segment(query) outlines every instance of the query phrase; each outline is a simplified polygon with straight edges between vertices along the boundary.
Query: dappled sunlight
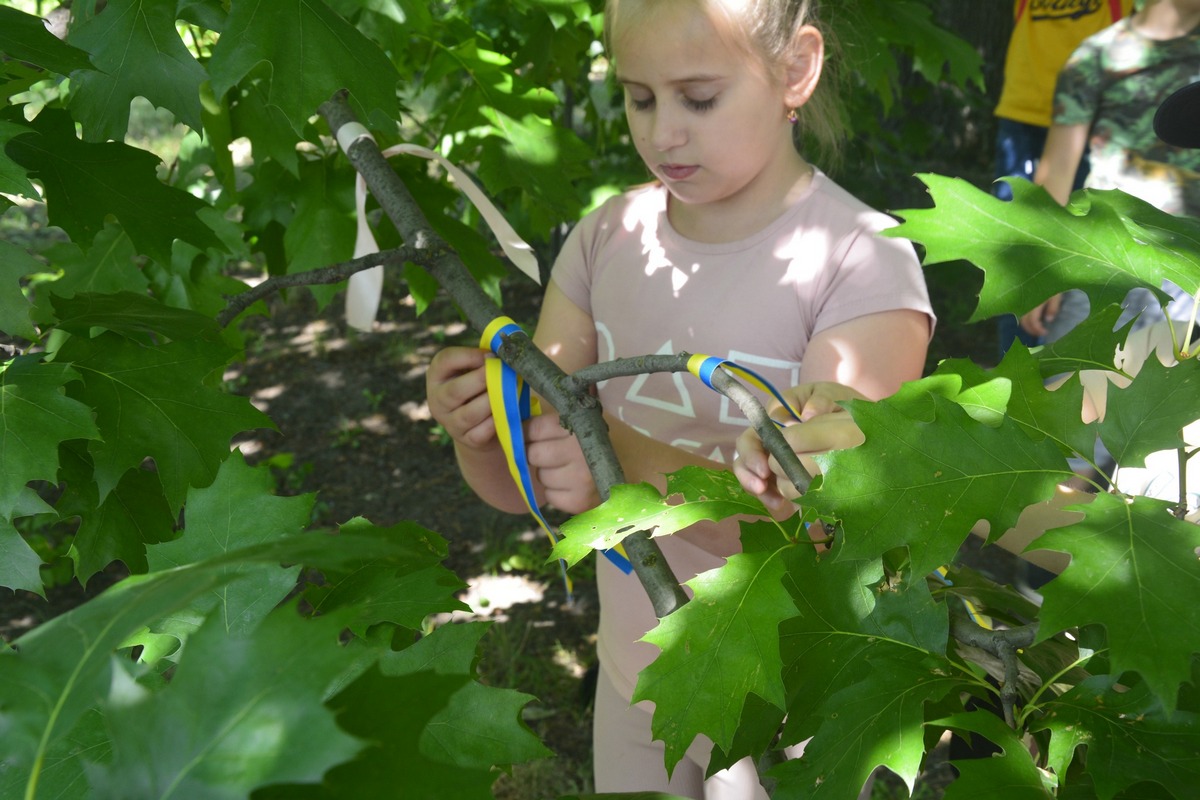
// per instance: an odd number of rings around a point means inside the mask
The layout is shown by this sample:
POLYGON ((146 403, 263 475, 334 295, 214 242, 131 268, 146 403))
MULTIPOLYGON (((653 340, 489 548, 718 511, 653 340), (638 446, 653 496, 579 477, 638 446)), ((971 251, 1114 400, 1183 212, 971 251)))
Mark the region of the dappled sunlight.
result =
POLYGON ((507 621, 508 617, 504 612, 520 603, 538 603, 543 600, 547 588, 546 584, 525 575, 510 573, 501 575, 481 575, 466 579, 469 587, 459 594, 459 599, 470 607, 470 611, 456 611, 449 614, 439 614, 435 619, 437 624, 480 620, 507 621))

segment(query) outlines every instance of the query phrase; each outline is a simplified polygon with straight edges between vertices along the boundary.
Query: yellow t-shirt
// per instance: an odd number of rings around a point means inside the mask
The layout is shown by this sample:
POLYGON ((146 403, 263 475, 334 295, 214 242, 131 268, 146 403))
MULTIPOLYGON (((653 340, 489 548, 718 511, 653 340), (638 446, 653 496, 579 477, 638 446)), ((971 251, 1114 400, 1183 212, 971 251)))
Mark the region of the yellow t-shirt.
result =
POLYGON ((1006 54, 1004 83, 1000 100, 995 112, 996 116, 1045 127, 1050 126, 1054 88, 1058 73, 1070 55, 1083 39, 1111 25, 1132 12, 1133 0, 1014 0, 1015 27, 1006 54))

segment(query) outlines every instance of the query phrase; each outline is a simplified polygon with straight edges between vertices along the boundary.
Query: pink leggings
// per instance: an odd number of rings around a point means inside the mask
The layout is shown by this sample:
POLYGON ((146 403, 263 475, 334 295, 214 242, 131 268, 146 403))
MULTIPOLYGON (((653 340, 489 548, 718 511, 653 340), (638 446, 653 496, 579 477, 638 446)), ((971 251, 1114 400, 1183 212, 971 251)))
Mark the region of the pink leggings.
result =
MULTIPOLYGON (((760 783, 753 761, 747 758, 705 780, 704 776, 712 747, 707 737, 698 737, 668 779, 665 768, 663 743, 651 739, 651 713, 631 704, 615 688, 602 665, 597 680, 593 733, 594 779, 596 793, 607 793, 659 791, 697 800, 770 800, 760 783)), ((801 757, 806 742, 785 749, 788 759, 801 757)), ((868 800, 872 794, 873 779, 868 779, 857 800, 868 800)))
POLYGON ((651 714, 622 697, 613 685, 605 669, 600 667, 597 684, 593 736, 595 787, 596 793, 661 791, 696 800, 769 800, 759 781, 753 762, 747 758, 705 780, 704 776, 712 743, 702 737, 697 739, 668 779, 664 764, 664 745, 651 739, 651 714))

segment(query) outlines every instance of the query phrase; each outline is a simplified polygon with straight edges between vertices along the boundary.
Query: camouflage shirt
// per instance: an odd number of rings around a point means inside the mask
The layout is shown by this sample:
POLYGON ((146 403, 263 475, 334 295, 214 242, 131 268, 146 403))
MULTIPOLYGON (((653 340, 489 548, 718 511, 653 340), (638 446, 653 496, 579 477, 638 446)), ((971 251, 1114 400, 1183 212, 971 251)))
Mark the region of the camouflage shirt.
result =
POLYGON ((1170 213, 1200 216, 1200 150, 1174 147, 1159 140, 1153 130, 1153 116, 1159 104, 1172 92, 1200 78, 1200 27, 1180 38, 1160 41, 1147 38, 1135 29, 1131 19, 1123 20, 1084 40, 1060 72, 1055 94, 1054 123, 1066 125, 1088 124, 1091 170, 1086 184, 1089 188, 1106 189, 1116 188, 1143 199, 1170 213))

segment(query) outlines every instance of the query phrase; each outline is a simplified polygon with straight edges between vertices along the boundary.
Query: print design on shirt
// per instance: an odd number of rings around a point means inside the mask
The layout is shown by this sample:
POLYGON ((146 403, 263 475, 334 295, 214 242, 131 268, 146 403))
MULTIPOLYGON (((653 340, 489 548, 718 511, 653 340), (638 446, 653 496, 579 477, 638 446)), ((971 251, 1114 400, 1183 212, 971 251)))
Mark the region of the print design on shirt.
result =
MULTIPOLYGON (((731 349, 728 359, 755 372, 763 373, 765 369, 775 370, 776 375, 783 371, 787 371, 787 377, 782 385, 776 384, 777 388, 781 389, 797 385, 799 381, 800 364, 792 361, 760 356, 731 349)), ((738 408, 726 397, 722 395, 720 418, 722 423, 743 427, 750 427, 750 422, 738 408)), ((768 406, 772 398, 760 396, 764 393, 754 390, 764 404, 768 406)))

